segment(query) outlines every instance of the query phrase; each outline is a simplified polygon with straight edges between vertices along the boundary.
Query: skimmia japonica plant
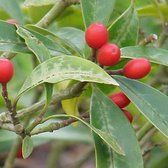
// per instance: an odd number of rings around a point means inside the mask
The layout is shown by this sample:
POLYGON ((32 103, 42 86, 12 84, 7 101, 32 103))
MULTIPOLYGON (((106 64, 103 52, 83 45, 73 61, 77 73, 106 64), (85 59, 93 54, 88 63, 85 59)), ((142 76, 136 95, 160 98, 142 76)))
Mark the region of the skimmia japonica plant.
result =
MULTIPOLYGON (((23 167, 22 162, 32 168, 31 161, 38 147, 47 155, 45 160, 41 159, 42 164, 47 168, 59 167, 78 168, 84 168, 84 165, 95 168, 164 168, 167 163, 168 113, 167 109, 168 103, 168 68, 168 47, 167 43, 168 31, 168 0, 147 0, 54 0, 45 0, 41 1, 35 0, 1 0, 0 5, 0 50, 1 54, 0 63, 1 106, 0 115, 0 167, 9 168, 18 166, 23 167), (64 162, 61 160, 67 146, 74 148, 74 144, 79 146, 79 151, 72 163, 67 161, 64 156, 64 162), (41 145, 51 145, 46 154, 41 145)), ((75 154, 74 149, 69 151, 75 154)), ((36 167, 35 161, 33 167, 36 167)))

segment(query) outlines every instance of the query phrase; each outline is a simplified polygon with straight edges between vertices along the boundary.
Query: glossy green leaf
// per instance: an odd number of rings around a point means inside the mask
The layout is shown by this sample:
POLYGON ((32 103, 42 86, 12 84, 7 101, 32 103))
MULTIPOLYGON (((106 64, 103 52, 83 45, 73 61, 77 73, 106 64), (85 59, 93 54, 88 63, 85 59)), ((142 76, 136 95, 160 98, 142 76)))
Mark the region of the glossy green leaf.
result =
POLYGON ((168 117, 167 113, 168 97, 157 90, 149 86, 138 81, 129 79, 124 77, 118 76, 113 77, 117 80, 120 85, 121 86, 119 86, 122 90, 129 98, 144 116, 158 129, 166 136, 168 137, 168 117))
POLYGON ((85 45, 85 39, 84 35, 85 36, 83 31, 75 28, 69 27, 65 27, 67 28, 62 28, 55 32, 55 35, 66 44, 71 48, 82 56, 83 56, 85 45))
POLYGON ((152 62, 159 64, 168 66, 168 50, 160 48, 158 48, 150 46, 129 46, 131 47, 127 47, 121 48, 121 53, 122 57, 127 58, 136 58, 143 57, 148 59, 152 62))
POLYGON ((0 7, 4 9, 10 16, 11 18, 16 20, 18 23, 23 24, 24 24, 24 17, 21 11, 19 4, 17 0, 0 0, 0 7))
POLYGON ((27 7, 31 6, 29 7, 34 6, 40 6, 51 5, 55 4, 56 0, 39 0, 41 1, 37 0, 25 0, 24 4, 22 4, 26 7, 27 7))
POLYGON ((81 122, 86 126, 89 128, 107 144, 116 152, 120 155, 125 155, 124 151, 122 149, 118 143, 117 142, 114 136, 110 134, 107 132, 100 130, 96 128, 92 125, 86 122, 80 118, 76 116, 72 115, 61 114, 59 115, 60 114, 56 115, 50 116, 45 119, 46 121, 50 119, 59 118, 73 118, 81 122))
POLYGON ((48 50, 40 40, 39 40, 28 31, 25 29, 21 27, 18 27, 17 32, 24 40, 25 38, 25 42, 28 48, 35 54, 37 58, 40 63, 45 61, 46 60, 50 58, 50 54, 48 50))
POLYGON ((53 32, 53 29, 52 32, 48 30, 32 25, 27 25, 26 27, 29 29, 33 30, 42 34, 46 36, 46 35, 54 37, 60 40, 61 40, 61 42, 76 52, 82 56, 83 56, 83 51, 85 47, 85 43, 84 32, 82 30, 75 28, 71 27, 67 27, 59 29, 53 32))
POLYGON ((27 136, 23 139, 22 146, 22 151, 23 157, 24 159, 28 158, 31 154, 33 150, 33 143, 30 137, 28 136, 27 136))
POLYGON ((119 155, 114 151, 109 148, 96 134, 92 134, 94 135, 96 156, 96 168, 110 168, 114 167, 119 168, 143 168, 143 163, 140 149, 136 138, 135 133, 127 119, 124 115, 122 111, 107 97, 105 96, 103 92, 94 87, 92 96, 91 101, 91 121, 92 125, 104 132, 106 132, 114 137, 118 143, 122 148, 124 150, 125 154, 124 156, 120 155, 119 155))
POLYGON ((105 0, 107 1, 101 0, 81 0, 81 5, 83 17, 85 23, 85 27, 87 27, 94 22, 98 22, 96 21, 103 23, 104 25, 108 25, 107 24, 110 18, 111 14, 112 13, 115 2, 115 0, 105 0))
POLYGON ((134 4, 130 4, 132 5, 109 27, 109 37, 110 41, 111 41, 121 47, 135 45, 137 42, 139 27, 139 23, 137 14, 135 9, 134 4))
POLYGON ((30 52, 25 44, 22 40, 16 33, 16 27, 14 25, 6 23, 7 22, 0 21, 0 51, 9 52, 20 53, 18 52, 25 53, 30 53, 30 52))
POLYGON ((37 66, 27 78, 19 92, 19 95, 27 91, 36 86, 45 82, 52 83, 57 83, 68 79, 81 81, 82 82, 84 81, 102 83, 109 84, 118 85, 111 77, 111 76, 107 74, 104 70, 94 63, 90 61, 75 56, 71 56, 63 55, 65 56, 60 56, 54 57, 48 60, 37 66))
POLYGON ((52 98, 53 90, 53 84, 47 83, 45 83, 46 93, 46 105, 48 106, 52 98))
POLYGON ((39 62, 43 62, 48 59, 50 58, 50 54, 55 55, 57 55, 61 53, 68 54, 70 53, 65 49, 59 45, 55 44, 57 43, 44 36, 38 33, 31 31, 29 31, 21 27, 18 27, 17 32, 21 37, 25 39, 25 42, 30 50, 35 54, 39 61, 39 62))

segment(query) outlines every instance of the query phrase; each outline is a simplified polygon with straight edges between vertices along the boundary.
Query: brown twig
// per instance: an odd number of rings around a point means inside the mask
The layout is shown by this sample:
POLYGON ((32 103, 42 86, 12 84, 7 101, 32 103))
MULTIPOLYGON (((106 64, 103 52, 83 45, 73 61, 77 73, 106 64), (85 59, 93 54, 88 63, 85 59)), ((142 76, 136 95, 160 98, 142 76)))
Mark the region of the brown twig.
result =
MULTIPOLYGON (((68 126, 73 123, 77 121, 79 121, 75 118, 70 118, 65 120, 64 120, 60 122, 52 123, 49 124, 49 125, 39 128, 38 128, 34 130, 30 133, 32 135, 30 136, 46 132, 54 132, 52 131, 57 130, 64 127, 68 126)), ((90 113, 86 112, 82 114, 78 117, 85 120, 89 118, 89 114, 90 113)))

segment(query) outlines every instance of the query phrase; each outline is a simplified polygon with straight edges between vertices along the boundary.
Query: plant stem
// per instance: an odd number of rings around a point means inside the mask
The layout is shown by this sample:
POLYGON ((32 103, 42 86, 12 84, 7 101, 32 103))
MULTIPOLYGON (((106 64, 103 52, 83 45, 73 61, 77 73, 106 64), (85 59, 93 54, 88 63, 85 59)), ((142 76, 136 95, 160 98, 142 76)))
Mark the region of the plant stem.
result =
POLYGON ((97 49, 93 49, 92 48, 91 53, 89 57, 89 60, 93 61, 91 62, 96 62, 96 57, 97 49))
MULTIPOLYGON (((61 99, 63 98, 63 99, 67 99, 67 95, 69 99, 69 96, 72 97, 79 95, 82 91, 84 86, 88 83, 86 82, 81 82, 77 84, 76 83, 75 87, 70 88, 64 97, 60 97, 61 98, 59 101, 63 100, 61 99)), ((27 128, 26 133, 28 134, 41 122, 46 111, 48 106, 44 106, 44 107, 43 109, 31 125, 27 128)), ((58 92, 56 95, 58 96, 58 92)), ((55 103, 55 100, 54 101, 55 103)))
POLYGON ((151 123, 147 122, 137 133, 137 139, 140 140, 142 139, 144 135, 146 135, 147 132, 152 128, 153 128, 153 125, 151 123))
POLYGON ((20 137, 18 137, 13 145, 7 158, 5 162, 4 168, 10 168, 14 167, 13 163, 14 163, 18 150, 21 144, 22 140, 20 137))
POLYGON ((123 75, 123 69, 120 69, 116 70, 109 70, 106 72, 110 75, 123 75))
MULTIPOLYGON (((70 118, 65 120, 64 120, 61 122, 51 123, 48 125, 41 128, 38 128, 34 130, 30 133, 31 136, 34 135, 46 132, 54 132, 52 131, 57 130, 64 127, 68 126, 73 123, 79 120, 75 119, 76 118, 70 118)), ((84 113, 79 116, 79 118, 84 119, 88 119, 89 117, 89 113, 87 112, 84 113)))
POLYGON ((12 122, 15 128, 15 132, 19 134, 21 134, 23 130, 23 128, 19 121, 19 120, 16 115, 17 115, 16 110, 12 105, 11 101, 8 96, 7 85, 5 82, 3 85, 2 83, 2 95, 4 99, 6 106, 9 112, 10 116, 12 120, 12 122))
POLYGON ((79 2, 79 0, 58 0, 56 3, 46 15, 39 21, 36 25, 43 28, 46 28, 59 16, 65 9, 66 8, 71 5, 74 4, 78 4, 79 2))

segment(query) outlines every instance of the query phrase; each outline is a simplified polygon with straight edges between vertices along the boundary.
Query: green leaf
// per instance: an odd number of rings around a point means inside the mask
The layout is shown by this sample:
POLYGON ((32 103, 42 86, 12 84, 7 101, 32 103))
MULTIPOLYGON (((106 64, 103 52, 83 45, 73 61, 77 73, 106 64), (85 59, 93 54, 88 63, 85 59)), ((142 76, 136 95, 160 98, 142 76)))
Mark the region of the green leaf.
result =
MULTIPOLYGON (((46 35, 54 37, 60 40, 61 40, 61 42, 76 52, 80 55, 83 56, 84 51, 83 51, 85 47, 85 43, 84 32, 81 30, 76 28, 70 27, 65 27, 57 30, 53 32, 53 29, 52 32, 42 28, 32 25, 26 25, 27 28, 40 33, 46 36, 46 35)), ((66 53, 65 51, 64 53, 66 53)))
POLYGON ((107 1, 99 0, 81 0, 81 4, 83 17, 85 23, 85 27, 87 27, 94 22, 100 22, 105 25, 107 25, 108 22, 110 18, 111 14, 112 13, 115 2, 115 0, 105 0, 107 1))
POLYGON ((104 70, 94 63, 90 61, 74 56, 69 56, 65 55, 63 56, 59 56, 49 59, 36 67, 32 72, 27 78, 19 92, 18 96, 23 93, 35 87, 36 86, 45 82, 52 83, 57 83, 68 79, 75 80, 83 82, 84 81, 102 83, 109 84, 118 85, 115 81, 115 80, 111 78, 111 76, 107 74, 104 70))
POLYGON ((65 27, 67 28, 62 28, 55 32, 55 35, 66 44, 76 52, 80 54, 82 57, 83 55, 85 46, 85 42, 84 33, 83 31, 75 28, 69 27, 65 27))
POLYGON ((10 16, 11 18, 16 20, 18 23, 23 24, 24 24, 24 17, 21 11, 19 4, 17 0, 0 0, 0 7, 4 9, 10 16))
POLYGON ((139 23, 138 18, 133 2, 128 9, 113 23, 112 24, 109 28, 109 37, 110 41, 111 41, 121 47, 135 45, 137 42, 139 26, 139 23))
POLYGON ((46 95, 46 106, 48 106, 52 98, 53 88, 53 84, 47 83, 45 83, 46 95))
POLYGON ((9 52, 20 53, 30 53, 30 52, 25 44, 21 39, 16 33, 16 27, 14 25, 1 21, 0 22, 0 51, 4 52, 8 52, 9 50, 9 52))
POLYGON ((46 121, 50 119, 57 118, 74 118, 81 122, 86 126, 89 128, 97 135, 116 152, 120 155, 124 155, 125 154, 121 147, 120 146, 117 142, 115 138, 110 134, 106 132, 100 130, 94 127, 93 125, 89 124, 80 118, 76 116, 63 114, 59 114, 61 115, 55 115, 47 117, 45 120, 46 121))
POLYGON ((129 79, 124 77, 118 76, 113 77, 117 80, 120 85, 121 86, 119 86, 122 90, 129 98, 145 117, 158 129, 167 137, 168 137, 168 117, 167 113, 168 97, 157 90, 149 86, 138 81, 129 79))
POLYGON ((122 57, 127 58, 135 58, 144 57, 148 59, 152 62, 159 64, 168 66, 168 50, 160 48, 158 48, 150 46, 129 46, 131 47, 127 47, 121 48, 121 53, 122 57))
POLYGON ((124 115, 122 111, 107 97, 105 96, 103 92, 94 87, 92 96, 91 101, 91 122, 93 126, 102 131, 107 133, 113 137, 115 137, 115 139, 122 148, 124 150, 125 154, 124 156, 120 155, 119 155, 114 151, 112 150, 105 144, 103 142, 96 134, 93 134, 94 136, 96 152, 96 158, 97 156, 96 162, 97 168, 109 168, 113 167, 120 168, 143 168, 143 163, 141 153, 136 137, 135 133, 127 119, 124 115))
POLYGON ((56 1, 57 0, 39 0, 41 1, 37 0, 25 0, 24 4, 22 4, 26 7, 27 7, 31 6, 29 7, 34 6, 41 6, 50 5, 54 5, 56 1))
POLYGON ((33 150, 33 143, 30 137, 28 136, 26 136, 23 140, 22 146, 22 150, 23 158, 25 159, 29 157, 33 150))
POLYGON ((40 41, 28 31, 25 29, 21 27, 18 27, 17 32, 24 40, 25 38, 25 42, 28 48, 35 54, 37 58, 40 63, 45 61, 46 60, 50 58, 50 54, 48 50, 41 41, 40 41))

